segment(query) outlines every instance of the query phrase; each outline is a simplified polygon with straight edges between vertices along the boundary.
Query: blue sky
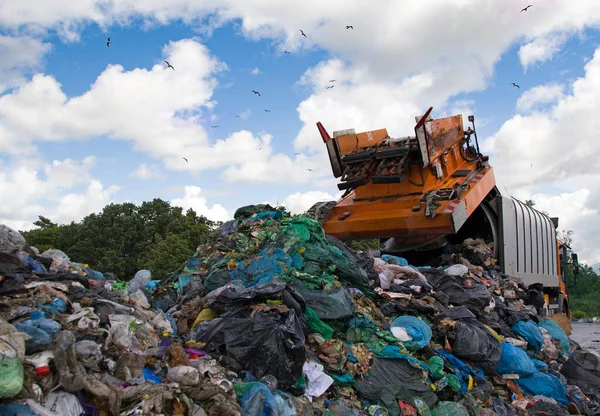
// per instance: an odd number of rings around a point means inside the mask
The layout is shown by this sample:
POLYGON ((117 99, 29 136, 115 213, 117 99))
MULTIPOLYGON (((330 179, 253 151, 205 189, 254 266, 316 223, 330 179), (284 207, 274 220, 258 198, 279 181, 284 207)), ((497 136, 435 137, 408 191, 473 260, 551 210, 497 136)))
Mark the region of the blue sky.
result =
POLYGON ((20 229, 28 228, 39 213, 61 222, 77 220, 110 202, 141 201, 159 197, 216 219, 230 217, 241 204, 285 202, 292 211, 300 212, 319 200, 335 198, 337 191, 315 123, 322 120, 328 130, 351 128, 366 130, 386 127, 392 135, 410 134, 414 117, 434 105, 434 116, 458 111, 476 115, 479 137, 484 140, 499 181, 519 198, 534 198, 541 208, 561 217, 580 237, 584 258, 600 262, 600 247, 595 162, 591 157, 600 147, 592 141, 595 96, 590 96, 600 58, 593 59, 599 42, 600 7, 592 0, 584 0, 572 11, 568 1, 556 1, 553 6, 540 4, 521 14, 519 1, 492 2, 476 11, 473 5, 432 0, 421 10, 409 2, 387 1, 366 9, 360 0, 345 2, 343 13, 335 1, 322 7, 312 0, 301 4, 252 1, 234 5, 226 1, 141 2, 117 0, 107 10, 94 1, 75 7, 60 3, 50 10, 32 0, 19 3, 0 0, 0 49, 8 58, 0 69, 0 194, 13 202, 0 210, 0 221, 20 229), (338 79, 334 90, 324 90, 331 77, 338 79), (161 62, 167 58, 176 69, 172 74, 161 62), (426 8, 435 8, 440 14, 426 14, 426 8), (353 24, 355 30, 344 30, 345 24, 353 24), (575 81, 586 87, 573 89, 575 81), (299 36, 302 27, 309 38, 299 36))

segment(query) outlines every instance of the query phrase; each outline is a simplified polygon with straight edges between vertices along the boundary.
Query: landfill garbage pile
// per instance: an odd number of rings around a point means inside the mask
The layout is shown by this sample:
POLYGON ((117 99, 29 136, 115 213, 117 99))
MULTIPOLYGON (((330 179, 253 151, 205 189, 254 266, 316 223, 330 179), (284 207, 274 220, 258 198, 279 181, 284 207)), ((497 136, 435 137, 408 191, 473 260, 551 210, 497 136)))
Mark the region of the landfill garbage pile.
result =
POLYGON ((440 258, 440 267, 413 267, 400 257, 351 252, 342 242, 325 235, 319 223, 303 216, 293 217, 266 204, 239 208, 232 221, 222 225, 208 244, 202 246, 179 270, 159 280, 148 270, 141 270, 127 283, 72 262, 59 250, 39 254, 9 229, 0 229, 0 415, 278 415, 539 415, 600 414, 600 357, 580 349, 554 321, 537 315, 544 302, 540 286, 525 287, 519 280, 499 273, 489 248, 480 240, 468 240, 440 258))

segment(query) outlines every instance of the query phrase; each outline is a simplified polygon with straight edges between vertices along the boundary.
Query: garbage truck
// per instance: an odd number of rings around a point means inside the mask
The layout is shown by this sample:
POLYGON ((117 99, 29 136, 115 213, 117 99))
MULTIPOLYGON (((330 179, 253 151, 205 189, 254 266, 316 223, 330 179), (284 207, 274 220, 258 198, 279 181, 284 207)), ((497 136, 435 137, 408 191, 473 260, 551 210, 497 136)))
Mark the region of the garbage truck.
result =
POLYGON ((414 135, 392 139, 385 128, 357 133, 352 129, 335 131, 331 137, 320 121, 316 125, 326 147, 334 177, 339 178, 338 189, 344 193, 338 201, 319 202, 306 213, 321 223, 326 233, 341 240, 379 239, 381 253, 400 254, 413 264, 422 264, 436 252, 441 253, 445 245, 459 243, 468 238, 483 239, 491 247, 502 272, 522 279, 525 285, 543 286, 545 305, 539 312, 546 315, 561 314, 570 315, 566 276, 567 264, 574 264, 577 271, 577 255, 557 239, 558 220, 509 195, 506 189, 497 183, 489 158, 481 153, 477 136, 474 116, 468 116, 469 126, 465 131, 462 114, 433 120, 430 107, 424 115, 415 117, 414 135))

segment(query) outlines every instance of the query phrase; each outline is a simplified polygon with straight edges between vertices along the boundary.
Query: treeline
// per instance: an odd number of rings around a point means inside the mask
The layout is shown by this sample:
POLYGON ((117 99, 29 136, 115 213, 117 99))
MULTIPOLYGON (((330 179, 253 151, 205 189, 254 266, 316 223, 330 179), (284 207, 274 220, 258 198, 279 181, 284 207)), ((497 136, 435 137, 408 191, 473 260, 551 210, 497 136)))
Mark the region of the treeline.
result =
POLYGON ((68 255, 72 261, 86 263, 93 269, 103 272, 112 272, 121 280, 130 280, 139 269, 151 268, 155 278, 161 278, 166 274, 174 271, 189 257, 193 254, 198 246, 207 241, 210 229, 216 224, 190 209, 185 212, 180 208, 160 199, 155 199, 150 202, 145 202, 138 206, 132 203, 112 204, 105 207, 101 213, 88 215, 80 222, 74 222, 64 225, 55 224, 48 218, 41 216, 34 224, 37 228, 22 233, 30 246, 34 246, 42 252, 50 248, 60 249, 68 255))
POLYGON ((571 268, 568 269, 568 288, 570 303, 570 307, 574 318, 579 319, 587 317, 593 317, 600 316, 600 282, 598 274, 590 267, 582 264, 579 268, 579 273, 575 279, 571 268))

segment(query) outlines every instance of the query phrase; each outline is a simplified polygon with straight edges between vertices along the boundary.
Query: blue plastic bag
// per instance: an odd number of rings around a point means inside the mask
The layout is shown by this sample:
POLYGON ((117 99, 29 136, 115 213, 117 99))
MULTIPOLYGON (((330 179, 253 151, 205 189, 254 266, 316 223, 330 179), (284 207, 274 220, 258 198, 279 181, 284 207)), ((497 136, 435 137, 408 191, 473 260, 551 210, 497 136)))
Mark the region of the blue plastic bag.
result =
POLYGON ((554 321, 550 319, 545 319, 538 324, 539 327, 546 329, 551 337, 555 340, 559 340, 559 349, 564 353, 571 355, 570 351, 570 347, 569 338, 559 325, 554 321))
POLYGON ((48 304, 42 305, 40 301, 36 302, 36 307, 44 311, 45 315, 51 317, 57 313, 65 313, 67 309, 67 305, 63 300, 59 298, 55 298, 52 302, 48 304))
POLYGON ((547 372, 548 368, 548 365, 545 363, 536 359, 531 359, 531 360, 535 366, 536 369, 542 372, 547 372))
POLYGON ((483 380, 485 379, 485 375, 482 369, 478 367, 474 369, 453 355, 442 350, 434 350, 437 354, 445 360, 451 366, 454 371, 455 375, 458 377, 461 384, 460 394, 464 394, 468 391, 469 375, 477 379, 483 380))
POLYGON ((240 405, 245 416, 277 416, 278 414, 279 404, 273 394, 266 385, 260 382, 251 382, 247 383, 237 383, 233 385, 240 405))
POLYGON ((381 256, 381 260, 382 259, 387 262, 392 258, 395 260, 396 260, 397 264, 401 266, 409 266, 409 264, 407 260, 401 257, 390 255, 385 254, 381 256))
POLYGON ((528 357, 526 352, 519 348, 509 343, 504 342, 501 344, 502 350, 502 354, 501 359, 496 368, 497 372, 500 374, 518 374, 521 376, 529 376, 535 374, 537 371, 534 362, 528 357))
POLYGON ((253 287, 270 283, 275 277, 280 276, 287 272, 291 267, 292 261, 291 257, 282 250, 278 248, 273 250, 263 250, 256 256, 243 262, 239 263, 231 273, 231 280, 241 280, 246 287, 253 287))
POLYGON ((534 375, 518 379, 517 382, 525 395, 540 395, 552 398, 558 402, 565 405, 569 404, 567 397, 567 392, 564 385, 560 379, 547 373, 537 372, 534 375))
POLYGON ((423 321, 413 316, 401 316, 393 321, 390 328, 401 327, 414 339, 412 341, 404 342, 402 343, 410 350, 418 350, 428 345, 432 337, 432 332, 430 327, 423 321))
POLYGON ((544 341, 541 331, 536 324, 532 321, 520 321, 512 326, 512 330, 516 333, 521 336, 537 351, 541 351, 544 341))

